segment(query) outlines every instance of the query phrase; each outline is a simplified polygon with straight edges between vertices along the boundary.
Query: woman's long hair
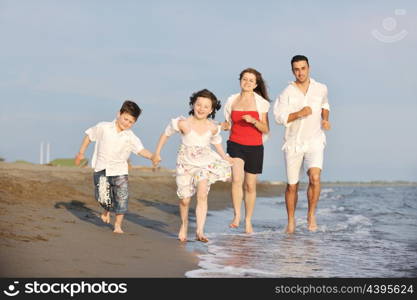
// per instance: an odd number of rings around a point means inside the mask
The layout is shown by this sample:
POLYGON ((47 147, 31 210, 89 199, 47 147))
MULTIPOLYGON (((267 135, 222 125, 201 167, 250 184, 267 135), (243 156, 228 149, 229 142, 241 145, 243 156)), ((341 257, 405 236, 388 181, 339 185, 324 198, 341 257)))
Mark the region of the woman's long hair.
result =
POLYGON ((263 78, 262 79, 262 74, 255 69, 251 68, 245 68, 240 74, 239 79, 240 81, 245 73, 250 73, 256 76, 256 82, 257 86, 254 90, 254 91, 268 101, 270 101, 267 90, 265 82, 263 78))

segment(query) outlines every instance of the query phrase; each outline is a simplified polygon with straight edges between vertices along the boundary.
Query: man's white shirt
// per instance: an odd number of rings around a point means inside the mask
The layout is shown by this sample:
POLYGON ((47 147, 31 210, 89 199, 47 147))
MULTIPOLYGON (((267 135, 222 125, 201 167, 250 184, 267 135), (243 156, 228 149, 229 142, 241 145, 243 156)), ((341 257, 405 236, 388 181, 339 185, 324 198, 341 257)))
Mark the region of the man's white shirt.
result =
POLYGON ((310 82, 306 95, 292 82, 286 87, 276 100, 273 111, 276 123, 286 126, 284 140, 284 144, 281 150, 293 152, 307 152, 313 147, 321 146, 324 147, 326 142, 326 138, 321 125, 322 118, 321 114, 323 109, 330 110, 328 102, 328 93, 326 85, 318 82, 310 77, 310 82), (309 106, 312 110, 312 114, 298 119, 288 123, 288 118, 289 114, 299 111, 305 106, 309 106))

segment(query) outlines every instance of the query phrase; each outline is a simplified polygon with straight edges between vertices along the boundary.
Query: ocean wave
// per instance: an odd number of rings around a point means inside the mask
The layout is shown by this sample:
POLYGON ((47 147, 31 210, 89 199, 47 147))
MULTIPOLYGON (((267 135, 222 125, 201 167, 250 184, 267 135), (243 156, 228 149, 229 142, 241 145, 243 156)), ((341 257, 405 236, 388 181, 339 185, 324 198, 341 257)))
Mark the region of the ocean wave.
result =
POLYGON ((372 224, 372 223, 369 218, 366 217, 362 215, 353 215, 348 217, 347 223, 351 225, 362 225, 371 226, 372 224))
POLYGON ((253 278, 260 277, 258 278, 278 277, 279 273, 263 271, 258 269, 246 268, 242 268, 230 266, 223 266, 212 263, 207 261, 203 261, 198 264, 201 269, 192 270, 185 273, 185 276, 189 278, 253 278))
POLYGON ((326 208, 321 208, 317 210, 317 215, 321 215, 326 216, 331 215, 336 212, 344 212, 345 210, 346 209, 342 206, 338 207, 334 205, 333 206, 326 208))
POLYGON ((262 198, 257 200, 253 221, 255 233, 249 235, 244 232, 244 223, 237 229, 227 229, 229 218, 225 220, 232 212, 213 212, 207 221, 210 243, 203 245, 208 250, 198 252, 200 261, 199 269, 187 272, 186 277, 237 277, 241 278, 254 277, 406 277, 416 274, 417 264, 415 225, 415 210, 411 209, 417 204, 417 189, 407 187, 388 190, 384 187, 337 187, 323 189, 323 202, 319 202, 317 213, 318 231, 312 232, 308 231, 306 218, 308 203, 305 192, 300 192, 296 215, 296 232, 290 235, 285 233, 287 222, 284 197, 272 199, 262 198))

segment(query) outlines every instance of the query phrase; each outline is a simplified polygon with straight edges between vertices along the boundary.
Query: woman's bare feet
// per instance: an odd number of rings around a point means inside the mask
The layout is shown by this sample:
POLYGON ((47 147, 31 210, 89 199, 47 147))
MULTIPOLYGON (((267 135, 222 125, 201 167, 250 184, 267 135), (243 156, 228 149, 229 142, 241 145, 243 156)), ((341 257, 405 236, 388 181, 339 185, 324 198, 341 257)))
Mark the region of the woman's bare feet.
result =
POLYGON ((307 217, 308 230, 313 232, 317 231, 318 227, 316 221, 315 215, 312 215, 307 217))
POLYGON ((187 237, 188 223, 183 223, 180 228, 178 235, 178 239, 182 242, 186 242, 187 241, 187 237))

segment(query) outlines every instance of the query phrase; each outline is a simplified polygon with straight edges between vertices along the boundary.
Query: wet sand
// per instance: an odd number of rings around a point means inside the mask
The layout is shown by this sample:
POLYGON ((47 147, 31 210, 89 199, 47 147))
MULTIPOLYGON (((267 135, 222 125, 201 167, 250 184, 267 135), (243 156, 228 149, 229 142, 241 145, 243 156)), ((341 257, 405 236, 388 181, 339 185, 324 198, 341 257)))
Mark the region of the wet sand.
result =
MULTIPOLYGON (((111 225, 104 224, 99 217, 101 210, 93 197, 92 170, 88 168, 60 167, 2 162, 0 166, 0 276, 5 277, 183 277, 186 271, 197 268, 198 261, 197 254, 189 251, 176 239, 179 222, 178 204, 174 173, 164 169, 153 171, 149 168, 131 168, 129 175, 129 211, 126 215, 123 225, 124 234, 114 234, 111 225)), ((225 209, 230 206, 230 183, 217 183, 212 186, 209 196, 209 210, 225 209)), ((268 197, 282 194, 284 186, 261 183, 258 186, 258 196, 268 197)), ((189 227, 189 238, 193 237, 194 227, 189 227)), ((194 215, 192 210, 190 216, 194 215)))

